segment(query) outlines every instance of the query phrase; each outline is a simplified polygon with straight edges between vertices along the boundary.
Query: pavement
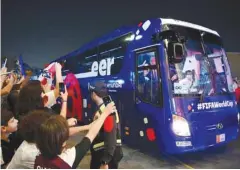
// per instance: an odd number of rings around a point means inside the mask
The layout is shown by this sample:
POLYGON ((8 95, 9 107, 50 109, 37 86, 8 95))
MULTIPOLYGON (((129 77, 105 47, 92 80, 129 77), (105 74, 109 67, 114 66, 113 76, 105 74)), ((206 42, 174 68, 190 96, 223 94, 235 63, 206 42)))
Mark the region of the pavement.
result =
MULTIPOLYGON (((226 146, 208 149, 204 151, 185 154, 176 156, 172 155, 162 154, 158 157, 155 157, 141 152, 124 145, 123 150, 124 156, 119 165, 119 169, 206 169, 204 168, 211 169, 240 169, 240 136, 238 139, 230 143, 226 146)), ((91 157, 90 152, 88 152, 80 163, 78 167, 80 169, 89 169, 90 165, 90 161, 91 157)), ((69 139, 68 143, 71 147, 81 140, 84 135, 83 133, 79 133, 69 139)))

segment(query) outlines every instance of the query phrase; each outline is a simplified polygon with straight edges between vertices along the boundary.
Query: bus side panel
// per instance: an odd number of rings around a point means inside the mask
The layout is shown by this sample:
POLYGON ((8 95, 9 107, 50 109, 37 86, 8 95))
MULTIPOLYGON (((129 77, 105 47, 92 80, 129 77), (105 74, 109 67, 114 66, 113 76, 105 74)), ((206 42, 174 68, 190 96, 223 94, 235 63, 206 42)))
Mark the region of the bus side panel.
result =
POLYGON ((172 108, 173 110, 172 101, 172 97, 171 93, 169 93, 171 90, 168 83, 170 75, 169 74, 169 68, 167 56, 165 53, 166 53, 164 46, 164 44, 162 41, 159 51, 160 56, 159 54, 160 60, 159 58, 160 64, 160 68, 162 80, 161 79, 162 91, 163 107, 164 113, 161 118, 160 123, 161 130, 159 132, 159 136, 160 134, 162 140, 160 146, 164 152, 168 152, 177 146, 176 145, 173 135, 173 133, 171 128, 172 118, 172 108))
MULTIPOLYGON (((119 94, 121 99, 123 108, 122 114, 122 129, 123 139, 124 143, 134 148, 140 149, 143 152, 154 154, 159 154, 159 150, 163 148, 161 131, 163 131, 164 119, 164 109, 159 107, 154 106, 151 104, 145 103, 142 101, 140 105, 136 103, 135 83, 135 79, 134 79, 132 83, 132 87, 129 89, 125 89, 119 94)), ((135 58, 134 57, 134 53, 129 53, 131 59, 135 58)), ((129 69, 134 71, 134 68, 129 69)), ((136 76, 134 72, 134 77, 136 76)), ((134 64, 131 65, 134 66, 134 64)))

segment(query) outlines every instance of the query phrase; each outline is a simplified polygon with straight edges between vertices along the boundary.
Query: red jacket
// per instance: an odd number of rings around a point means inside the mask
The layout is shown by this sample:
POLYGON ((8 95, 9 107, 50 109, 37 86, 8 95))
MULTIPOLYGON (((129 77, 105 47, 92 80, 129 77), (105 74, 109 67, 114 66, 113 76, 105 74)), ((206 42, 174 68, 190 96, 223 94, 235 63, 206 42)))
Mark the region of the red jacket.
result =
POLYGON ((240 87, 238 87, 235 91, 236 97, 236 101, 237 99, 238 104, 240 104, 240 87))

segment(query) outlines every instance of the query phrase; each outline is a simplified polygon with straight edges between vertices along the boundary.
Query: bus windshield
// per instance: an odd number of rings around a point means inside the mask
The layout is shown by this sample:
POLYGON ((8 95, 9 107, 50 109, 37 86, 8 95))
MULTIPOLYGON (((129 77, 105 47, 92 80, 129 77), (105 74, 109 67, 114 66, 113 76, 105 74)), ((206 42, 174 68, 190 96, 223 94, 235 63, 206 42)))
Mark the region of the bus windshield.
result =
MULTIPOLYGON (((232 79, 226 55, 224 50, 222 46, 220 38, 212 34, 204 32, 201 33, 200 31, 187 28, 184 33, 187 38, 184 44, 185 53, 184 54, 184 60, 179 63, 170 63, 169 67, 172 90, 173 94, 178 96, 181 95, 199 95, 203 94, 206 96, 212 95, 225 94, 233 91, 232 84, 232 79)), ((183 30, 183 28, 180 29, 183 30)))

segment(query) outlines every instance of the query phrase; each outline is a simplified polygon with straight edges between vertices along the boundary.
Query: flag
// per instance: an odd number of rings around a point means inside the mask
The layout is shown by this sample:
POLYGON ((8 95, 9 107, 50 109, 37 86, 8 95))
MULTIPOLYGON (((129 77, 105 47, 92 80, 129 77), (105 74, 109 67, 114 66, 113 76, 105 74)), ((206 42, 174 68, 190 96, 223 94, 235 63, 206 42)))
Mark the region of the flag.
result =
POLYGON ((26 76, 25 72, 24 65, 22 57, 22 55, 21 55, 18 57, 19 69, 21 73, 24 77, 26 76))

